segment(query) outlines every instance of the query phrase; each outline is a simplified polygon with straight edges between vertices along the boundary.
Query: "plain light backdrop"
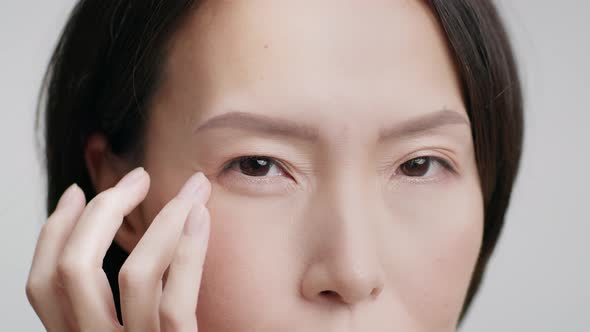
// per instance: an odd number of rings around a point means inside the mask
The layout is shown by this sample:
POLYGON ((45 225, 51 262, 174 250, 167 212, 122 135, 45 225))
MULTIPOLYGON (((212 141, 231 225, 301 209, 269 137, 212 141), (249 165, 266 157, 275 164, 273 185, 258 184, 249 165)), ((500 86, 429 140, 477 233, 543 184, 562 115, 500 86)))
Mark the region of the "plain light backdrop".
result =
MULTIPOLYGON (((526 99, 526 128, 524 158, 504 230, 481 291, 461 331, 466 332, 532 331, 537 332, 576 331, 590 331, 590 196, 590 110, 588 106, 590 95, 590 2, 570 0, 564 1, 504 0, 497 2, 509 28, 519 59, 526 99)), ((39 156, 35 149, 34 117, 36 99, 41 77, 56 39, 75 1, 71 0, 31 1, 0 1, 0 220, 2 227, 0 234, 0 331, 42 331, 43 327, 28 303, 25 294, 25 283, 40 225, 44 220, 44 180, 39 156)))

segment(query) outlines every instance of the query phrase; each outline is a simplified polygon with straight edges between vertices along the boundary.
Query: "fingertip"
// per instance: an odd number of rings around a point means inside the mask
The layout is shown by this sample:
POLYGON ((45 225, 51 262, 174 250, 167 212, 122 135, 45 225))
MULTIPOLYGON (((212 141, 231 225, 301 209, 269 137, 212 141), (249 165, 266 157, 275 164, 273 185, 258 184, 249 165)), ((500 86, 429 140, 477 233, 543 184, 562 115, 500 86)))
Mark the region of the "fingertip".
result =
POLYGON ((86 204, 86 200, 85 193, 75 182, 72 189, 72 204, 76 206, 81 207, 83 208, 86 204))
POLYGON ((81 198, 80 196, 84 197, 84 201, 85 199, 84 194, 80 187, 75 183, 71 184, 64 192, 60 198, 57 205, 56 210, 60 210, 67 207, 72 205, 81 198))
POLYGON ((141 189, 142 194, 144 191, 144 189, 146 193, 148 191, 151 184, 151 177, 149 173, 142 167, 141 166, 142 172, 142 174, 138 180, 138 185, 141 189))
POLYGON ((192 236, 199 234, 202 229, 204 225, 204 215, 208 214, 207 209, 203 204, 199 202, 195 202, 192 207, 189 213, 185 222, 183 231, 185 235, 192 236))
MULTIPOLYGON (((53 224, 55 220, 76 220, 83 211, 86 205, 86 199, 83 190, 78 185, 74 183, 64 191, 55 209, 47 218, 46 224, 53 224)), ((59 224, 63 224, 63 222, 59 222, 59 224)))
POLYGON ((212 190, 212 184, 206 176, 205 177, 205 181, 207 189, 206 188, 207 194, 206 192, 206 197, 205 204, 210 198, 210 197, 212 190))
POLYGON ((205 174, 201 172, 203 179, 201 185, 201 189, 199 190, 200 194, 198 195, 197 200, 202 204, 207 204, 210 198, 210 197, 212 190, 212 184, 208 178, 205 174))
POLYGON ((138 199, 143 200, 147 194, 149 190, 151 183, 151 178, 149 173, 142 167, 137 167, 121 179, 115 188, 119 188, 125 191, 133 193, 132 197, 136 197, 136 193, 138 199))
POLYGON ((147 170, 144 169, 143 173, 144 173, 143 180, 146 184, 146 187, 149 188, 151 183, 151 177, 147 170))
POLYGON ((137 167, 128 173, 119 180, 115 187, 132 187, 142 183, 147 173, 144 169, 143 167, 137 167))

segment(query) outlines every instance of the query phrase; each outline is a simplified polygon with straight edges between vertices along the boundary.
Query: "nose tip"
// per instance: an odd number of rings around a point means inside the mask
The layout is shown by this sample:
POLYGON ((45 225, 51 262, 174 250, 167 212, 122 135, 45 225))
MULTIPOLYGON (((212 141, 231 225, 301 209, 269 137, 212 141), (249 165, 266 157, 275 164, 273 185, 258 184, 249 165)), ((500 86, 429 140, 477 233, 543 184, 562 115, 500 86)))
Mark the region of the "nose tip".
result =
POLYGON ((354 305, 362 302, 376 300, 383 290, 383 284, 382 279, 376 274, 366 273, 343 272, 336 274, 332 273, 321 266, 315 266, 309 270, 307 275, 302 285, 302 292, 304 297, 309 300, 344 304, 349 305, 354 305))

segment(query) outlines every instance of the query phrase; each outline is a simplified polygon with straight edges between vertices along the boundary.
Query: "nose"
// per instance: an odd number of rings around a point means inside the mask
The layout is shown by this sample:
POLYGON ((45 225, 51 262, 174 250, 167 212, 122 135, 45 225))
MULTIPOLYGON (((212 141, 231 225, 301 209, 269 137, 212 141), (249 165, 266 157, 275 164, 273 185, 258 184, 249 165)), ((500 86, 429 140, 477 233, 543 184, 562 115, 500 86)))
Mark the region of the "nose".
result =
POLYGON ((309 300, 314 302, 331 303, 339 303, 349 305, 354 305, 360 303, 377 299, 383 289, 383 284, 380 278, 366 269, 362 268, 356 268, 351 265, 339 267, 332 261, 326 261, 314 264, 307 272, 302 285, 302 292, 304 297, 309 300))
POLYGON ((349 185, 348 191, 342 184, 337 192, 326 193, 324 198, 314 199, 313 216, 308 221, 311 246, 307 246, 311 250, 301 284, 301 293, 308 301, 327 303, 325 302, 352 305, 377 299, 384 287, 384 280, 383 271, 379 258, 376 231, 376 221, 370 215, 371 208, 366 204, 369 200, 359 198, 359 188, 353 188, 349 185))

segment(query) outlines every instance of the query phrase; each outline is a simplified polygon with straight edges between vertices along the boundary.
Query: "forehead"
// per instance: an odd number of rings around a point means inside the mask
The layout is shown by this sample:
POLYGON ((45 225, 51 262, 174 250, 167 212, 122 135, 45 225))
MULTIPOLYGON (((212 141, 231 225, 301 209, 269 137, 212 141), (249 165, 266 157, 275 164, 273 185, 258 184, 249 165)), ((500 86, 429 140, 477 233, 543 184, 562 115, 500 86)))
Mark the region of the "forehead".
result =
POLYGON ((272 0, 205 1, 175 37, 166 65, 164 91, 180 100, 191 103, 194 111, 201 115, 222 113, 229 108, 267 113, 297 116, 302 112, 318 118, 349 115, 350 125, 343 124, 343 130, 365 115, 369 107, 377 122, 391 120, 392 114, 404 117, 417 112, 427 113, 444 108, 459 110, 463 108, 458 80, 444 36, 428 8, 420 1, 380 1, 304 0, 300 1, 272 0))

